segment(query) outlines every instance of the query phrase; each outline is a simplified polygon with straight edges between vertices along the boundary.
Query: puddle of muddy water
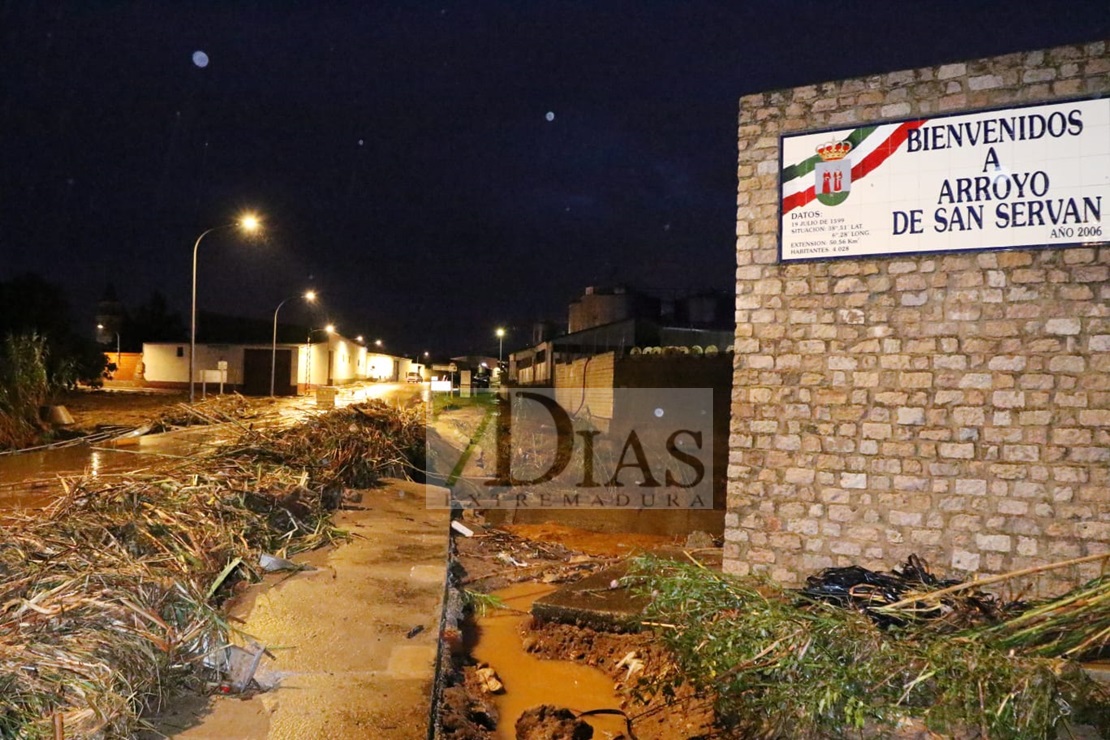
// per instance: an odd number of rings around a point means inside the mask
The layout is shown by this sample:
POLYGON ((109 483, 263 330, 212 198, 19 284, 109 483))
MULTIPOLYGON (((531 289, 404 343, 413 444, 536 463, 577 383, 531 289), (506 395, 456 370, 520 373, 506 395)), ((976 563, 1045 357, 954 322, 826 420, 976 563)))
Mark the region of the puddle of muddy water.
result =
POLYGON ((43 508, 58 494, 57 478, 86 475, 96 477, 148 468, 160 460, 193 455, 203 447, 206 441, 200 434, 170 433, 125 440, 115 444, 80 445, 0 456, 0 510, 43 508))
MULTIPOLYGON (((524 651, 522 646, 521 629, 530 617, 515 611, 496 610, 478 619, 479 639, 472 652, 475 658, 488 664, 495 670, 505 687, 505 693, 493 698, 500 716, 497 737, 503 740, 514 740, 516 721, 525 710, 543 704, 552 704, 579 712, 603 708, 619 709, 620 701, 611 679, 598 669, 569 661, 542 660, 524 651)), ((510 608, 524 612, 529 610, 533 601, 555 590, 553 585, 526 583, 513 585, 494 593, 510 608)), ((622 717, 600 715, 584 718, 594 729, 594 737, 600 740, 614 737, 625 731, 625 723, 622 717)))

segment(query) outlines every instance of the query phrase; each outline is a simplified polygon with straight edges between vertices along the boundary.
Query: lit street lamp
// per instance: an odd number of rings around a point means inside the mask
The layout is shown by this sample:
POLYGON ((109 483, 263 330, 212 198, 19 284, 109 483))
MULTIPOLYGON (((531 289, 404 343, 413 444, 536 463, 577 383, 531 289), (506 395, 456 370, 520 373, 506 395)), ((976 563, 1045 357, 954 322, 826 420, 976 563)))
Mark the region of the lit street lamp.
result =
MULTIPOLYGON (((118 370, 121 361, 120 342, 120 335, 118 331, 112 331, 115 335, 116 339, 117 353, 117 361, 116 365, 118 370)), ((101 331, 105 331, 105 326, 98 323, 96 328, 101 331)))
MULTIPOLYGON (((280 308, 293 297, 285 299, 279 303, 274 313, 271 371, 270 395, 272 398, 275 394, 276 349, 277 319, 280 308)), ((313 302, 317 296, 314 291, 309 290, 303 294, 303 298, 309 302, 313 302)))
POLYGON ((207 235, 215 231, 234 227, 238 227, 248 234, 259 230, 260 222, 254 214, 244 214, 239 220, 225 225, 213 227, 201 233, 194 245, 192 267, 191 315, 190 328, 189 386, 190 394, 190 404, 194 403, 195 393, 194 386, 195 364, 196 324, 196 292, 197 270, 197 254, 200 242, 207 235))
POLYGON ((495 333, 499 340, 498 374, 500 377, 501 369, 502 355, 503 343, 503 339, 505 335, 505 328, 497 328, 495 333))

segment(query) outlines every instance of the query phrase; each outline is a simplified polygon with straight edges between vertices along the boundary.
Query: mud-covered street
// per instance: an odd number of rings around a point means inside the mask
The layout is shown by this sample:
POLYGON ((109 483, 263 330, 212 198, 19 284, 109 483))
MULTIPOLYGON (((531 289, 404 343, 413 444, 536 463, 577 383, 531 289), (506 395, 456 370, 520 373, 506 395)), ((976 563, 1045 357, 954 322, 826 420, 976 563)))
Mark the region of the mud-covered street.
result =
POLYGON ((981 736, 1025 738, 1024 728, 1052 727, 1055 705, 1024 704, 990 718, 958 697, 979 681, 986 705, 1005 692, 1038 692, 1072 707, 1056 736, 1095 740, 1106 723, 1102 667, 1047 658, 1068 646, 1101 645, 1084 610, 1106 598, 1100 584, 1035 608, 932 576, 927 563, 913 559, 886 574, 846 567, 812 575, 805 598, 764 581, 729 578, 721 573, 721 539, 705 532, 671 535, 620 531, 598 518, 596 532, 551 520, 539 524, 439 506, 446 468, 474 480, 482 463, 480 432, 495 406, 441 398, 429 416, 421 405, 422 388, 380 384, 346 388, 334 408, 318 408, 313 399, 217 399, 186 408, 176 399, 104 394, 90 397, 84 429, 153 414, 162 432, 84 451, 123 453, 139 467, 80 464, 80 446, 44 451, 44 466, 23 481, 5 481, 6 520, 0 567, 7 578, 0 621, 0 679, 13 687, 2 731, 14 737, 53 730, 56 737, 225 738, 296 740, 303 737, 468 740, 546 740, 557 737, 659 740, 751 737, 755 733, 836 737, 853 722, 861 737, 934 738, 939 727, 971 739, 974 725, 990 721, 1000 728, 981 736), (822 712, 806 692, 823 691, 842 707, 863 697, 892 713, 857 721, 847 714, 822 712), (995 660, 967 658, 989 641, 1040 634, 1036 650, 995 660), (902 632, 921 605, 934 599, 947 618, 902 632), (1048 615, 1068 629, 1041 628, 1015 610, 1048 615), (967 592, 941 600, 924 591, 946 585, 967 592), (888 663, 898 668, 883 684, 868 684, 888 663), (909 612, 883 612, 913 592, 909 612))
POLYGON ((229 616, 251 640, 269 650, 254 676, 259 688, 243 697, 195 696, 173 703, 155 721, 155 731, 145 737, 294 739, 311 737, 407 739, 424 737, 429 719, 439 616, 446 562, 446 511, 425 508, 423 485, 389 479, 377 487, 360 492, 336 515, 335 524, 353 535, 349 542, 294 558, 306 571, 272 574, 239 594, 228 606, 229 616))
MULTIPOLYGON (((133 736, 158 737, 415 737, 427 726, 445 566, 447 511, 426 508, 423 485, 385 476, 417 473, 406 460, 424 456, 424 418, 417 407, 421 387, 377 385, 345 388, 333 411, 316 407, 311 399, 212 399, 186 411, 210 423, 168 422, 169 432, 122 441, 123 448, 75 446, 40 451, 32 477, 5 477, 5 543, 0 572, 27 574, 5 589, 7 603, 34 603, 36 619, 5 620, 0 680, 13 679, 2 726, 22 736, 52 722, 59 737, 133 736), (69 651, 58 642, 75 625, 88 634, 81 650, 103 646, 101 655, 74 653, 65 663, 99 662, 100 677, 84 691, 89 699, 70 705, 64 697, 75 675, 63 663, 28 682, 18 678, 26 660, 43 651, 69 651), (85 542, 105 525, 115 532, 119 546, 102 544, 81 558, 54 557, 28 569, 27 557, 57 541, 85 542), (102 571, 118 583, 94 597, 82 584, 102 571), (146 645, 167 651, 162 658, 133 662, 122 653, 146 645), (196 599, 205 587, 226 616, 213 619, 196 599), (133 464, 116 467, 89 462, 115 450, 133 464), (233 659, 235 652, 259 657, 245 675, 233 659), (228 663, 211 662, 227 639, 228 663), (220 519, 244 515, 243 532, 220 519), (85 606, 107 601, 127 606, 89 610, 85 606), (253 478, 251 500, 235 492, 253 478), (176 553, 169 569, 154 553, 176 553), (44 715, 32 707, 43 700, 55 708, 44 715), (142 515, 126 514, 137 499, 142 515), (148 592, 145 578, 164 584, 148 592), (17 636, 26 647, 9 653, 17 636), (257 458, 252 470, 237 463, 257 458), (159 439, 155 453, 145 446, 159 439), (266 472, 271 457, 280 463, 266 472)), ((181 411, 180 397, 98 392, 76 399, 85 430, 165 418, 181 411)))

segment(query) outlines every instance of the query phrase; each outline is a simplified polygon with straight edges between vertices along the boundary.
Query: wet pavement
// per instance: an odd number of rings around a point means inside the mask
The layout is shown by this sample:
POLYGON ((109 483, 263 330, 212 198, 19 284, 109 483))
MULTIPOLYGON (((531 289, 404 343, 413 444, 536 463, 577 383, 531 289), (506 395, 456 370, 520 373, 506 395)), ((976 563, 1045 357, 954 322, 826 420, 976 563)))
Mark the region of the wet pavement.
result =
POLYGON ((244 620, 236 626, 276 656, 263 659, 255 678, 273 689, 247 698, 217 696, 206 703, 180 704, 159 718, 158 729, 168 737, 190 740, 224 738, 298 740, 305 738, 372 738, 410 740, 427 734, 437 645, 438 623, 446 567, 448 512, 424 507, 424 485, 391 480, 382 488, 366 491, 356 509, 342 511, 336 522, 355 536, 349 542, 295 560, 313 565, 316 569, 287 576, 269 575, 268 582, 251 588, 231 608, 232 617, 244 620))
MULTIPOLYGON (((149 469, 167 461, 197 455, 237 434, 235 424, 215 424, 187 427, 173 431, 92 444, 79 444, 0 455, 0 510, 40 508, 49 504, 57 495, 59 479, 86 475, 98 477, 149 469)), ((392 405, 405 405, 417 402, 427 387, 421 384, 384 383, 358 383, 339 388, 334 402, 337 407, 378 399, 392 405)), ((293 424, 311 414, 329 410, 318 405, 314 394, 273 399, 276 424, 293 424)), ((112 393, 133 396, 146 394, 131 390, 112 393)), ((162 409, 151 407, 150 417, 157 416, 162 409)), ((167 394, 176 400, 177 394, 167 394)))

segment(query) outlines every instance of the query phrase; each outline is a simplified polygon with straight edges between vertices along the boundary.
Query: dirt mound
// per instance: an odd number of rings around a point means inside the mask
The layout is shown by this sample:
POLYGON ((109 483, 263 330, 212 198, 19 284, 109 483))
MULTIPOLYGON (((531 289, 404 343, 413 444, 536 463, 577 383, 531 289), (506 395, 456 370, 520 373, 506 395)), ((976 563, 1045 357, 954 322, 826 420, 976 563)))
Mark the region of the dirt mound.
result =
POLYGON ((515 729, 517 740, 591 740, 594 730, 586 722, 577 719, 570 710, 549 705, 542 705, 525 711, 516 722, 515 729))

